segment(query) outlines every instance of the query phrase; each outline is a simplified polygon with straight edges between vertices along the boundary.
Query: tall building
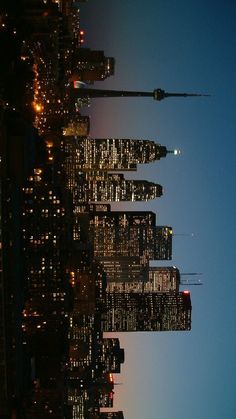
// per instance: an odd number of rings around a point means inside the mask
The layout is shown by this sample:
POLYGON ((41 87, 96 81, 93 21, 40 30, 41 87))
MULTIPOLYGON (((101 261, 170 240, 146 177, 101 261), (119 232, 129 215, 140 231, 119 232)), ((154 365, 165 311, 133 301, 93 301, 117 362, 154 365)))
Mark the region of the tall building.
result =
POLYGON ((73 194, 74 203, 91 202, 107 202, 111 201, 115 202, 122 201, 147 201, 150 199, 154 199, 162 195, 162 186, 145 180, 125 180, 123 174, 107 174, 106 179, 102 180, 95 179, 85 180, 83 175, 78 176, 70 187, 73 194))
MULTIPOLYGON (((77 116, 73 118, 73 120, 69 122, 67 126, 63 128, 63 136, 67 136, 80 137, 85 137, 89 134, 90 126, 90 119, 88 116, 80 115, 75 115, 77 116)), ((67 151, 68 153, 69 149, 68 147, 67 151)))
POLYGON ((81 81, 92 84, 95 81, 101 81, 113 75, 114 75, 115 60, 111 57, 105 57, 103 51, 94 51, 90 49, 86 48, 79 48, 74 51, 72 59, 72 73, 70 81, 81 81))
POLYGON ((103 374, 108 373, 120 373, 121 368, 121 364, 124 363, 124 349, 120 348, 120 343, 118 338, 104 338, 99 341, 96 349, 95 364, 95 369, 100 369, 103 374))
POLYGON ((183 292, 167 293, 154 292, 140 293, 107 293, 106 298, 106 305, 101 319, 102 329, 105 332, 120 332, 143 331, 186 331, 191 329, 191 303, 190 294, 187 290, 183 292))
POLYGON ((142 281, 125 281, 121 282, 113 281, 115 282, 108 281, 107 286, 107 292, 116 292, 120 293, 125 292, 125 293, 134 292, 142 293, 155 292, 179 292, 180 276, 179 270, 174 267, 149 267, 148 272, 148 279, 146 282, 142 281))
POLYGON ((89 235, 94 251, 94 257, 101 262, 106 273, 108 282, 148 281, 148 266, 149 260, 169 260, 172 256, 172 228, 165 226, 163 227, 155 226, 155 214, 151 212, 129 212, 109 211, 94 211, 89 213, 90 222, 89 235))
MULTIPOLYGON (((62 189, 51 182, 43 180, 44 170, 40 168, 34 170, 34 174, 28 184, 24 189, 23 218, 23 240, 25 251, 25 264, 26 286, 28 290, 28 294, 39 292, 39 295, 49 292, 60 294, 61 290, 65 285, 65 265, 67 261, 68 251, 68 246, 72 239, 72 232, 70 226, 70 220, 71 214, 67 212, 68 207, 67 196, 63 194, 62 189)), ((58 295, 59 300, 62 297, 58 295)))
POLYGON ((116 170, 136 170, 137 164, 150 163, 159 160, 163 157, 166 157, 167 153, 178 153, 178 151, 168 151, 167 148, 150 140, 130 139, 114 139, 110 138, 106 139, 80 138, 75 138, 67 130, 63 139, 65 151, 67 152, 74 163, 75 170, 95 170, 99 171, 116 170))
POLYGON ((126 227, 115 226, 109 227, 102 227, 104 226, 94 227, 90 226, 90 239, 94 248, 94 257, 101 261, 104 259, 115 257, 143 257, 149 260, 167 260, 171 259, 172 253, 172 228, 165 226, 154 226, 133 225, 126 227))

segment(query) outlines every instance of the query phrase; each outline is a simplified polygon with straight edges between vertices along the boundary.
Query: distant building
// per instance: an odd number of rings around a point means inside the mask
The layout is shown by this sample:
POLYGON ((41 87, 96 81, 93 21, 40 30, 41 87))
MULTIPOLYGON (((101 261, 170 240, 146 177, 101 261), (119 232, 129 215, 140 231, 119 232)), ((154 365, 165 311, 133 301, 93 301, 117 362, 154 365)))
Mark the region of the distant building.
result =
POLYGON ((95 359, 95 369, 100 369, 104 373, 120 373, 121 365, 124 361, 124 349, 120 348, 120 343, 118 338, 104 338, 98 342, 96 354, 95 359))
POLYGON ((135 281, 113 282, 108 281, 107 286, 107 291, 110 292, 127 292, 125 293, 134 292, 142 293, 157 292, 179 292, 180 277, 179 270, 174 267, 149 267, 148 272, 148 279, 146 282, 142 281, 135 281))
POLYGON ((68 136, 63 138, 64 146, 67 153, 70 153, 71 163, 73 162, 76 170, 80 169, 89 171, 90 170, 104 171, 109 170, 117 171, 122 170, 127 170, 131 171, 136 170, 138 164, 155 162, 161 158, 166 156, 169 152, 166 147, 160 145, 151 140, 131 139, 113 139, 109 138, 105 139, 81 138, 74 138, 68 131, 68 136))
POLYGON ((72 178, 69 179, 69 187, 72 191, 75 204, 85 202, 99 202, 138 201, 147 201, 150 199, 154 199, 162 195, 162 186, 158 184, 144 180, 125 180, 123 174, 107 174, 105 179, 96 179, 84 180, 84 176, 77 177, 75 173, 72 178))
POLYGON ((115 282, 138 281, 148 281, 148 264, 149 262, 147 258, 135 257, 131 257, 113 256, 111 257, 103 257, 100 261, 107 276, 107 282, 115 282))
POLYGON ((113 75, 114 75, 115 60, 111 57, 105 57, 103 51, 94 51, 90 49, 86 48, 77 48, 74 52, 72 59, 72 74, 69 81, 81 81, 92 84, 95 81, 101 81, 113 75))
POLYGON ((155 226, 156 218, 156 213, 149 211, 112 211, 107 207, 106 212, 100 211, 98 205, 93 208, 91 205, 91 210, 93 210, 89 212, 89 219, 90 227, 106 227, 104 228, 111 227, 120 227, 122 228, 134 226, 140 227, 155 226))
POLYGON ((79 115, 70 122, 69 122, 68 126, 63 128, 63 136, 67 136, 84 137, 88 135, 89 134, 90 126, 90 118, 87 116, 79 115))
POLYGON ((90 239, 93 245, 95 258, 101 261, 106 258, 119 257, 143 257, 149 260, 169 260, 172 256, 172 228, 165 226, 153 226, 133 225, 135 226, 123 227, 118 226, 106 227, 101 226, 97 227, 90 227, 90 239))
POLYGON ((106 306, 102 315, 102 331, 107 332, 150 331, 186 331, 191 329, 191 306, 190 293, 186 290, 185 292, 167 293, 154 292, 152 293, 114 293, 116 292, 107 293, 106 300, 106 306))

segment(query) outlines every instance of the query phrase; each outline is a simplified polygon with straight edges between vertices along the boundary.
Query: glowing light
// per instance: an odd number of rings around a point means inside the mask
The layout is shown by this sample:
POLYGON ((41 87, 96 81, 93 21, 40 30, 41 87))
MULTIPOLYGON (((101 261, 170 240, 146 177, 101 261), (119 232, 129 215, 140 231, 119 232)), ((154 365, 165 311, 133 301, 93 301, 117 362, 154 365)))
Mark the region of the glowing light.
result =
POLYGON ((34 172, 37 176, 38 175, 42 174, 42 169, 36 168, 35 170, 34 168, 34 172))
POLYGON ((174 151, 174 155, 180 155, 181 153, 182 152, 178 149, 175 149, 174 151))
POLYGON ((80 30, 80 35, 84 35, 84 30, 80 30))
POLYGON ((38 113, 42 112, 43 111, 43 107, 42 104, 38 103, 33 102, 35 103, 33 103, 34 110, 38 113))
POLYGON ((189 290, 185 290, 184 289, 183 294, 187 295, 191 293, 190 292, 189 290))

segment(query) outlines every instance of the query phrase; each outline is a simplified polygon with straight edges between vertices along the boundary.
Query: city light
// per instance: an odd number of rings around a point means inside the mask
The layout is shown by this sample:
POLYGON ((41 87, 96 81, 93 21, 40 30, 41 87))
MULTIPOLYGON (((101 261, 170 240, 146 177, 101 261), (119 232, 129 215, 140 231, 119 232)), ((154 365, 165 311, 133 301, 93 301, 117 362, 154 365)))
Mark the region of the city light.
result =
MULTIPOLYGON (((24 12, 18 16, 20 28, 26 27, 25 36, 19 47, 22 71, 25 75, 22 99, 12 105, 10 98, 4 98, 4 106, 10 114, 4 117, 3 156, 4 161, 2 199, 5 206, 0 213, 2 224, 0 250, 4 250, 0 285, 3 292, 0 298, 10 301, 0 301, 4 316, 0 317, 0 331, 4 331, 9 324, 9 338, 1 353, 8 362, 18 366, 8 381, 19 398, 20 416, 32 419, 51 416, 83 419, 87 417, 123 419, 123 412, 108 411, 108 416, 102 409, 113 407, 115 374, 119 374, 125 359, 124 350, 114 332, 140 332, 189 331, 191 327, 191 300, 185 296, 189 291, 180 291, 180 272, 174 266, 154 267, 149 261, 170 261, 172 257, 172 226, 156 224, 156 214, 151 211, 113 210, 110 203, 125 202, 145 202, 160 198, 164 192, 161 184, 135 176, 141 165, 157 165, 171 153, 180 154, 179 149, 169 151, 155 139, 135 138, 92 138, 90 134, 90 119, 84 109, 93 97, 151 97, 158 100, 177 95, 157 89, 152 92, 100 90, 86 88, 114 75, 115 59, 105 55, 104 51, 83 48, 85 31, 80 28, 80 15, 75 1, 44 0, 39 2, 24 2, 24 12), (5 121, 12 118, 14 136, 5 121), (11 148, 16 139, 17 147, 11 148), (24 391, 18 392, 21 385, 24 391), (106 333, 114 334, 108 338, 106 333)), ((21 33, 13 18, 11 35, 15 43, 21 33)))
POLYGON ((43 111, 43 107, 42 104, 38 103, 35 103, 34 101, 33 106, 34 110, 38 113, 41 113, 43 111))

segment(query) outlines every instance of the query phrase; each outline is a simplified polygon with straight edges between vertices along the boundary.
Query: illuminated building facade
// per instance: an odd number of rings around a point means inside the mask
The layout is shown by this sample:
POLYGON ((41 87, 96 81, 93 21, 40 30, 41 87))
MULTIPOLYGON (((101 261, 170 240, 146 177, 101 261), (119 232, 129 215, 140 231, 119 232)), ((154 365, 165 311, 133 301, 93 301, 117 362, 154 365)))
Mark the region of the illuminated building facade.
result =
POLYGON ((51 289, 52 292, 60 292, 64 282, 63 272, 65 272, 65 267, 68 245, 71 239, 71 232, 69 217, 66 210, 67 206, 66 198, 62 192, 61 188, 54 185, 42 179, 43 173, 43 169, 35 169, 34 174, 28 184, 24 189, 23 222, 23 239, 26 252, 26 276, 27 288, 33 292, 40 290, 40 292, 51 289))
POLYGON ((72 58, 72 73, 70 81, 82 81, 88 83, 92 83, 95 81, 101 81, 113 75, 114 75, 115 60, 111 57, 105 57, 103 51, 97 51, 91 50, 87 48, 80 48, 75 50, 72 58))
POLYGON ((118 338, 104 338, 98 341, 98 345, 96 349, 95 364, 95 369, 100 369, 102 374, 109 373, 120 373, 121 368, 121 364, 124 363, 124 349, 120 348, 120 343, 118 338))
POLYGON ((104 332, 159 331, 186 331, 191 329, 191 306, 190 293, 187 291, 184 292, 168 293, 153 292, 141 293, 118 293, 114 292, 106 294, 106 307, 102 316, 102 329, 104 332))
POLYGON ((104 211, 100 211, 95 207, 89 214, 89 219, 90 227, 123 227, 140 226, 138 227, 145 226, 155 226, 156 220, 156 214, 152 212, 148 211, 111 211, 109 207, 107 207, 105 213, 104 211))
POLYGON ((104 259, 115 257, 143 257, 149 260, 167 260, 171 259, 172 253, 172 228, 164 226, 145 226, 133 225, 135 226, 123 227, 118 226, 110 227, 90 227, 90 239, 94 248, 94 257, 101 261, 104 259))
MULTIPOLYGON (((151 96, 144 92, 117 92, 80 89, 85 84, 104 79, 114 74, 114 59, 104 56, 103 52, 80 48, 83 41, 84 30, 80 30, 80 14, 75 0, 23 0, 22 16, 17 16, 17 27, 26 28, 20 50, 21 54, 9 74, 15 74, 18 68, 27 74, 26 88, 16 113, 12 102, 8 105, 9 114, 14 114, 16 119, 10 122, 11 136, 1 131, 0 156, 0 244, 0 418, 16 417, 28 419, 54 418, 61 419, 123 418, 123 412, 100 412, 100 408, 113 406, 114 386, 113 373, 119 373, 124 359, 124 352, 117 339, 103 338, 103 331, 166 330, 189 330, 191 325, 191 303, 189 294, 178 292, 178 275, 169 268, 149 268, 149 259, 170 259, 172 251, 172 231, 170 227, 157 227, 153 212, 111 212, 109 205, 102 202, 117 201, 146 201, 162 195, 162 186, 151 182, 125 179, 121 171, 135 171, 139 163, 151 163, 167 155, 168 149, 150 140, 124 139, 89 139, 90 118, 80 115, 81 106, 89 101, 88 96, 151 96), (40 142, 46 146, 37 155, 38 161, 32 162, 36 138, 29 142, 26 133, 29 129, 28 122, 20 120, 19 113, 26 115, 26 120, 31 120, 41 136, 40 142)), ((151 95, 158 101, 171 95, 157 88, 151 95)), ((8 32, 9 37, 15 22, 10 15, 8 32)), ((13 38, 20 40, 17 32, 13 30, 13 38)), ((1 104, 3 108, 9 104, 4 99, 1 104)), ((0 123, 4 120, 0 108, 0 123)), ((6 14, 2 21, 4 29, 6 14)), ((15 88, 14 80, 10 87, 15 88)))
POLYGON ((89 134, 90 126, 90 119, 88 116, 78 115, 74 117, 72 121, 70 121, 67 127, 63 128, 63 136, 83 137, 87 136, 89 134))
POLYGON ((84 182, 84 175, 76 179, 73 183, 72 190, 74 202, 107 202, 114 201, 112 202, 125 201, 147 201, 150 199, 154 199, 162 195, 162 187, 158 184, 144 180, 125 180, 123 174, 107 174, 106 178, 105 180, 91 179, 84 182))
POLYGON ((65 151, 71 155, 73 159, 75 170, 89 170, 105 171, 110 170, 114 171, 121 170, 128 170, 132 171, 137 169, 137 164, 154 162, 167 155, 168 151, 165 147, 150 140, 128 139, 103 139, 81 138, 75 138, 71 136, 68 136, 63 139, 64 143, 65 151))
POLYGON ((179 270, 174 267, 149 267, 148 272, 148 279, 146 282, 136 281, 113 282, 108 281, 107 286, 107 292, 117 292, 119 293, 124 292, 128 293, 129 292, 149 293, 150 292, 179 292, 180 276, 179 270))
POLYGON ((111 282, 138 281, 144 281, 148 280, 148 258, 134 257, 111 256, 113 257, 108 257, 100 259, 100 261, 107 276, 107 282, 111 282))

